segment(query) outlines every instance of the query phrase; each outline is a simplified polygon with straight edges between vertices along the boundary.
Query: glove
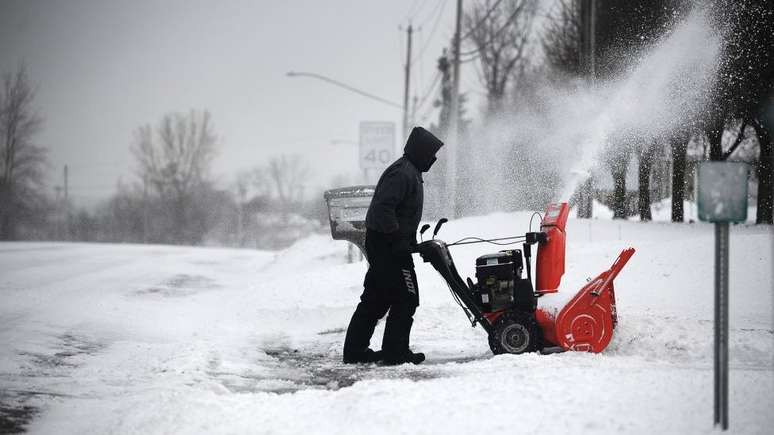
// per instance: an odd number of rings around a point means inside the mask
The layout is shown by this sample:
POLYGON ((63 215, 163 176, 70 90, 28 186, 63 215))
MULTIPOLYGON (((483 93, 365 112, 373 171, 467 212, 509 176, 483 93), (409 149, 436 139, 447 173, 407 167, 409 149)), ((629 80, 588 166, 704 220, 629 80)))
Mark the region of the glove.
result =
POLYGON ((411 254, 411 246, 409 240, 403 238, 399 238, 393 241, 391 247, 392 254, 396 256, 405 256, 411 254))
POLYGON ((401 236, 400 231, 396 231, 387 235, 390 241, 390 245, 391 253, 395 256, 405 256, 410 255, 410 241, 406 238, 401 236))

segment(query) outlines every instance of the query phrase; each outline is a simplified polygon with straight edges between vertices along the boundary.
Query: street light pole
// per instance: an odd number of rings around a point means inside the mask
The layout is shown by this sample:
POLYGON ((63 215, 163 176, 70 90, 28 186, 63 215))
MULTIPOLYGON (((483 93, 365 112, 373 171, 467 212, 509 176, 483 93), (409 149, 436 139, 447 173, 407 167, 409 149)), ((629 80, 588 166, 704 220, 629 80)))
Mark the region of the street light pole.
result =
POLYGON ((361 90, 331 78, 319 74, 307 72, 297 72, 291 71, 286 73, 286 77, 308 77, 318 79, 358 94, 365 97, 375 100, 387 105, 403 110, 403 106, 399 104, 361 90))

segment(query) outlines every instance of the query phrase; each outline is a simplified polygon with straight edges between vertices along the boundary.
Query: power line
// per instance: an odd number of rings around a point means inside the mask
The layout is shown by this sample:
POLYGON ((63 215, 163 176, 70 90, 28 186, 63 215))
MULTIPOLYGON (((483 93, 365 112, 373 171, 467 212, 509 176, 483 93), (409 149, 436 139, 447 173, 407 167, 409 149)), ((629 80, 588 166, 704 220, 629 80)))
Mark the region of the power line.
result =
POLYGON ((410 21, 411 17, 417 14, 423 9, 425 4, 426 4, 426 0, 415 0, 413 4, 410 7, 408 13, 407 11, 406 20, 410 21), (417 5, 419 5, 418 9, 417 5))
POLYGON ((460 62, 464 64, 465 63, 473 62, 473 61, 477 60, 481 57, 480 53, 473 53, 473 57, 472 55, 471 57, 466 59, 462 59, 460 62))
MULTIPOLYGON (((445 10, 446 0, 439 0, 431 10, 425 19, 421 21, 421 27, 434 18, 434 21, 430 33, 421 43, 421 48, 416 56, 410 57, 409 64, 413 65, 419 61, 419 75, 417 78, 418 88, 425 87, 419 82, 423 76, 423 56, 431 44, 445 10)), ((431 84, 418 103, 415 94, 413 112, 415 113, 422 107, 434 90, 440 76, 436 74, 431 84)), ((416 10, 417 15, 423 8, 420 8, 416 10)), ((417 68, 414 69, 416 75, 417 68)), ((412 6, 411 10, 415 9, 412 6)))
POLYGON ((435 107, 431 105, 419 118, 419 124, 424 124, 425 122, 429 117, 435 109, 435 107))
POLYGON ((419 110, 424 104, 435 89, 440 81, 441 75, 440 71, 437 71, 431 84, 426 92, 423 96, 419 101, 415 110, 419 110))
POLYGON ((463 35, 460 39, 463 40, 468 38, 477 28, 483 24, 486 19, 488 19, 492 12, 498 7, 502 0, 497 0, 490 8, 480 20, 463 35))
POLYGON ((505 22, 485 43, 481 44, 479 48, 474 49, 467 52, 460 53, 461 56, 473 55, 480 52, 482 48, 487 46, 492 43, 495 39, 499 37, 502 32, 511 25, 513 20, 524 10, 520 7, 515 9, 505 22))
POLYGON ((432 37, 433 38, 445 10, 446 2, 445 0, 440 0, 436 9, 437 13, 435 21, 431 29, 430 33, 426 39, 418 54, 412 61, 413 62, 422 57, 432 41, 432 37))
MULTIPOLYGON (((423 107, 425 103, 434 93, 436 89, 438 84, 441 83, 441 78, 442 76, 441 71, 437 71, 435 76, 430 86, 427 91, 417 105, 415 109, 418 112, 423 107)), ((424 123, 429 116, 435 108, 432 103, 425 112, 419 117, 420 123, 424 123)))
MULTIPOLYGON (((446 0, 438 0, 434 7, 428 9, 428 13, 426 15, 423 19, 417 19, 419 26, 417 27, 423 27, 430 22, 437 13, 439 9, 443 7, 446 0)), ((418 16, 420 14, 417 14, 417 18, 418 16)))

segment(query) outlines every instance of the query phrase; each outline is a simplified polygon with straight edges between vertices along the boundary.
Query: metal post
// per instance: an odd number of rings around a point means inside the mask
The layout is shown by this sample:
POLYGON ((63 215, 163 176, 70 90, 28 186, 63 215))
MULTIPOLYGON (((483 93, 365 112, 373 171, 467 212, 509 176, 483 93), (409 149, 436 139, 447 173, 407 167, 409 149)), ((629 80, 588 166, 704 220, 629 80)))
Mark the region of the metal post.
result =
POLYGON ((64 239, 69 241, 70 237, 70 231, 69 198, 69 170, 68 165, 64 165, 64 194, 65 232, 64 239))
POLYGON ((716 222, 715 227, 715 332, 714 367, 714 425, 721 425, 723 430, 727 430, 728 426, 728 341, 729 299, 728 289, 729 285, 729 222, 716 222))
POLYGON ((56 197, 55 202, 57 208, 57 212, 55 222, 55 235, 56 239, 61 240, 62 236, 61 226, 62 226, 61 206, 61 202, 62 186, 55 186, 54 188, 56 193, 56 197))
MULTIPOLYGON (((149 222, 148 199, 148 180, 149 176, 147 174, 143 176, 143 243, 148 243, 149 241, 148 232, 149 234, 149 222)), ((240 226, 241 224, 241 215, 240 217, 240 226)))

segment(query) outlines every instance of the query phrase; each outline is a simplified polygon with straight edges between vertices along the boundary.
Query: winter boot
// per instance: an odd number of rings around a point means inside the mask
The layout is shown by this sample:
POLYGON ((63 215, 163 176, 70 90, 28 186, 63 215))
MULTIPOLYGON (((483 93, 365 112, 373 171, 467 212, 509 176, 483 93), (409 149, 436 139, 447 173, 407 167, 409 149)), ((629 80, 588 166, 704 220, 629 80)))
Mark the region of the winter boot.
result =
POLYGON ((382 347, 383 353, 383 365, 397 365, 406 363, 421 364, 425 359, 424 353, 413 353, 409 348, 410 333, 413 323, 413 314, 416 306, 393 306, 387 319, 382 347))
POLYGON ((365 364, 378 362, 383 359, 383 351, 374 351, 368 347, 365 351, 359 353, 353 354, 348 354, 344 356, 343 361, 346 364, 365 364))
POLYGON ((400 355, 385 355, 381 365, 398 365, 406 363, 411 363, 416 365, 422 363, 425 359, 425 355, 422 353, 415 353, 409 350, 400 355))

